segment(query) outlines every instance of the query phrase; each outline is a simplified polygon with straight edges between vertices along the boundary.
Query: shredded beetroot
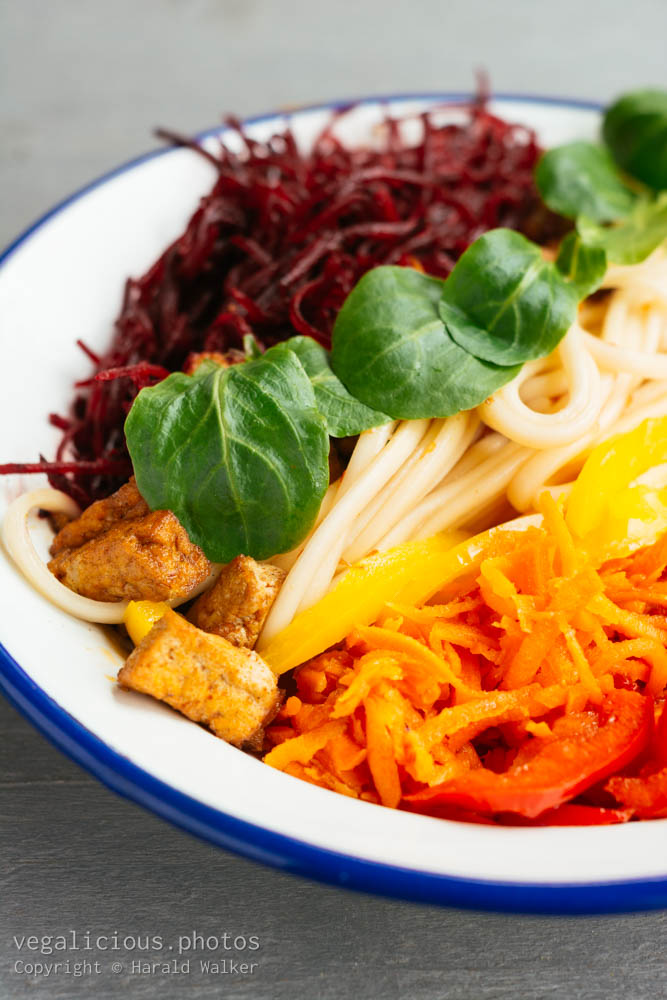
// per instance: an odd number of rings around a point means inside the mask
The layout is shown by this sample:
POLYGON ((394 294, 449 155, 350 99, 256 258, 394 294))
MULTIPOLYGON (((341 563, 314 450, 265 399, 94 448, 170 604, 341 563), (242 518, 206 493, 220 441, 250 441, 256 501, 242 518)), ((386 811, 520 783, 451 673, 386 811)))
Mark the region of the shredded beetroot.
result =
POLYGON ((104 369, 88 379, 79 381, 75 384, 77 388, 88 386, 94 383, 110 381, 120 378, 129 378, 137 386, 142 387, 154 380, 161 380, 170 374, 169 370, 160 365, 152 364, 145 362, 140 362, 130 365, 104 369))
POLYGON ((113 472, 120 473, 124 471, 125 462, 104 458, 96 460, 88 461, 83 460, 69 461, 48 461, 44 459, 34 463, 6 463, 0 466, 0 474, 23 473, 45 473, 60 476, 70 473, 77 473, 83 475, 95 475, 101 472, 113 472))
POLYGON ((185 230, 140 279, 129 279, 109 350, 101 357, 79 343, 96 368, 92 377, 79 383, 70 418, 50 418, 65 433, 55 463, 0 466, 0 472, 48 472, 53 485, 70 493, 82 504, 109 494, 131 471, 123 434, 124 419, 139 389, 182 367, 190 352, 222 352, 241 348, 244 334, 253 333, 262 346, 269 346, 296 333, 307 334, 328 347, 334 319, 349 291, 366 270, 380 264, 409 264, 446 277, 463 250, 483 232, 500 225, 518 229, 539 240, 547 239, 556 223, 544 210, 533 183, 533 170, 540 151, 532 131, 506 122, 488 112, 484 95, 464 109, 465 123, 440 125, 434 112, 420 115, 423 133, 417 144, 407 145, 398 122, 387 117, 378 148, 348 149, 327 126, 308 153, 301 153, 289 128, 262 144, 251 139, 237 120, 228 120, 244 142, 241 154, 231 153, 221 144, 217 155, 203 150, 192 140, 162 132, 174 144, 189 146, 215 164, 218 176, 211 192, 203 198, 185 230))

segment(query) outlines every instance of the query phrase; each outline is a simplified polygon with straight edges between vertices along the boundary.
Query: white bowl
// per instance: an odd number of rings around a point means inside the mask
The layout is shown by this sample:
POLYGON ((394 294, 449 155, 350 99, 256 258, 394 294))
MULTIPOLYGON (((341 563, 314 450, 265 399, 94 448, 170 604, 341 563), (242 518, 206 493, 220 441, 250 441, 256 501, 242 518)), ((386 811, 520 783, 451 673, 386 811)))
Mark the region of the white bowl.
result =
MULTIPOLYGON (((455 823, 387 809, 343 797, 278 772, 226 744, 158 702, 118 689, 113 680, 122 659, 106 632, 66 616, 33 591, 2 552, 0 556, 0 598, 4 610, 0 627, 0 685, 12 701, 55 743, 110 786, 186 829, 255 859, 328 881, 391 895, 480 908, 564 912, 628 910, 667 905, 667 820, 594 828, 499 828, 455 823)), ((74 341, 80 337, 94 349, 107 345, 126 276, 141 274, 181 229, 215 176, 212 166, 188 150, 155 152, 117 169, 62 203, 23 234, 0 258, 0 325, 3 363, 0 378, 1 461, 34 459, 41 452, 52 456, 59 434, 45 422, 47 413, 66 409, 75 379, 87 376, 89 368, 74 341)), ((502 97, 493 105, 505 118, 535 127, 544 146, 597 135, 600 112, 590 104, 539 98, 502 97)), ((352 141, 366 138, 382 112, 378 99, 370 99, 346 118, 345 135, 352 141)), ((300 141, 308 142, 327 119, 334 104, 294 112, 291 122, 300 141)), ((388 99, 391 111, 406 112, 462 95, 421 95, 388 99)), ((8 501, 37 482, 10 476, 0 481, 0 517, 8 501)), ((250 134, 263 139, 281 124, 281 116, 271 115, 249 121, 250 134)))

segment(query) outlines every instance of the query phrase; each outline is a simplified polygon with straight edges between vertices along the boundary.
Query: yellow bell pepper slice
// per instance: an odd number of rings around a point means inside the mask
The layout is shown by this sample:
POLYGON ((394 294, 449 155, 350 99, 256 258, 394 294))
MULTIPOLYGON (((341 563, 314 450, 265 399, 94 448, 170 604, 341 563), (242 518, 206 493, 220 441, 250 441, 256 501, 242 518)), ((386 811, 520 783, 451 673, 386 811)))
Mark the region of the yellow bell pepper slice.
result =
MULTIPOLYGON (((339 642, 355 628, 372 624, 389 602, 418 605, 428 600, 463 573, 473 570, 497 534, 505 531, 503 525, 467 539, 462 532, 440 533, 424 540, 405 543, 387 551, 369 556, 351 567, 334 588, 313 606, 297 615, 291 623, 263 648, 259 647, 260 654, 276 674, 281 674, 303 663, 339 642)), ((515 523, 518 530, 540 519, 528 516, 515 523)))
POLYGON ((163 602, 143 601, 130 601, 124 615, 124 624, 134 644, 138 645, 150 631, 155 623, 169 610, 169 605, 163 602))
POLYGON ((600 444, 589 454, 566 503, 566 521, 573 535, 587 552, 600 560, 625 556, 639 547, 653 543, 667 528, 667 490, 665 486, 666 474, 661 485, 638 481, 653 469, 667 463, 667 417, 644 420, 637 428, 600 444))
POLYGON ((440 533, 426 540, 406 543, 367 557, 352 566, 333 589, 314 605, 302 612, 264 648, 258 648, 262 657, 276 673, 280 674, 304 662, 343 639, 354 628, 374 622, 385 605, 393 599, 405 603, 418 600, 421 593, 437 589, 443 576, 443 563, 447 561, 454 545, 464 537, 461 533, 440 533))

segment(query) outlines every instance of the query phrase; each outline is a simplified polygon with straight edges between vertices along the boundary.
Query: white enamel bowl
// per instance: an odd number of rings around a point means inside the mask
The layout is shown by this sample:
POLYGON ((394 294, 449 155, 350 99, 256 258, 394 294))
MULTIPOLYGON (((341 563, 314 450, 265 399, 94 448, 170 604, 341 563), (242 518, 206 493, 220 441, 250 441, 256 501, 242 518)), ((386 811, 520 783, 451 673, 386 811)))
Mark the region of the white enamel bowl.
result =
MULTIPOLYGON (((520 829, 460 824, 389 810, 325 791, 264 766, 159 703, 118 689, 112 681, 122 659, 103 630, 69 618, 44 600, 28 586, 4 554, 0 553, 0 686, 21 711, 57 745, 111 787, 192 832, 257 860, 327 881, 389 895, 471 907, 549 912, 595 912, 667 906, 667 820, 608 827, 520 829)), ((53 454, 58 434, 46 422, 47 413, 66 409, 73 381, 90 370, 75 342, 78 337, 99 350, 108 342, 126 276, 141 274, 183 226, 215 175, 208 163, 187 150, 154 153, 112 172, 54 209, 17 240, 0 259, 0 331, 3 364, 0 373, 1 460, 18 461, 53 454)), ((544 146, 596 135, 600 112, 588 104, 529 98, 501 98, 494 104, 503 117, 535 127, 544 146)), ((350 141, 367 139, 381 112, 378 100, 363 101, 347 121, 346 136, 350 141)), ((332 113, 331 106, 305 109, 294 114, 291 122, 300 140, 307 143, 332 113)), ((11 476, 0 481, 0 517, 8 500, 41 482, 11 476)), ((457 94, 390 98, 391 110, 404 113, 457 94)), ((274 114, 250 121, 251 133, 262 139, 281 124, 274 114)))

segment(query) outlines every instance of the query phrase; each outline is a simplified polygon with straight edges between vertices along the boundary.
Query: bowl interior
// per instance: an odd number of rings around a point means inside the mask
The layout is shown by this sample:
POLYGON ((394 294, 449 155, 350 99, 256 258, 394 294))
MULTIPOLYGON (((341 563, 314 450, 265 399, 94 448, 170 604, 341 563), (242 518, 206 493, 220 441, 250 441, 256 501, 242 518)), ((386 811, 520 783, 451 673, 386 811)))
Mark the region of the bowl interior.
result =
MULTIPOLYGON (((0 551, 0 593, 5 611, 0 618, 0 641, 38 688, 112 749, 168 785, 230 816, 326 850, 417 872, 514 883, 589 883, 667 875, 663 844, 666 821, 593 829, 561 828, 522 830, 458 824, 389 810, 336 795, 277 772, 229 746, 161 704, 117 688, 113 680, 123 657, 110 632, 69 618, 35 593, 0 551)), ((47 413, 66 409, 74 380, 88 375, 88 363, 74 343, 80 337, 94 349, 107 345, 126 276, 140 274, 180 231, 215 175, 212 166, 189 151, 175 150, 139 161, 91 187, 37 227, 5 256, 0 272, 0 326, 4 363, 0 376, 0 420, 3 462, 52 454, 59 434, 46 423, 47 413)), ((509 98, 495 102, 496 110, 508 119, 534 127, 544 145, 596 135, 600 117, 593 108, 509 98)), ((384 109, 370 100, 345 117, 338 127, 348 141, 371 141, 384 109)), ((329 108, 314 108, 291 115, 298 140, 306 145, 329 118, 329 108)), ((0 517, 8 501, 40 482, 13 477, 0 480, 0 517)), ((248 130, 259 139, 281 127, 281 117, 256 119, 248 130)), ((422 110, 431 99, 409 98, 389 102, 391 111, 406 113, 422 110)), ((45 551, 49 540, 45 523, 34 521, 35 534, 45 551)), ((208 143, 220 141, 210 133, 208 143)))

